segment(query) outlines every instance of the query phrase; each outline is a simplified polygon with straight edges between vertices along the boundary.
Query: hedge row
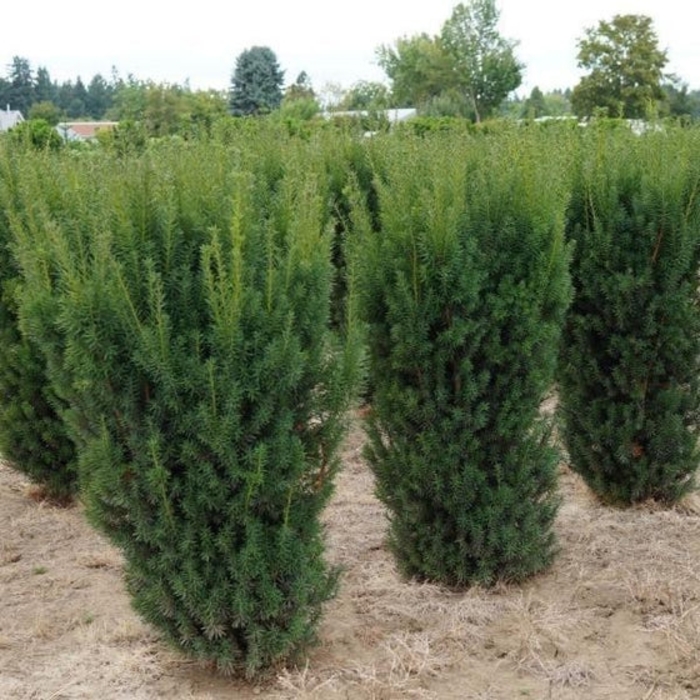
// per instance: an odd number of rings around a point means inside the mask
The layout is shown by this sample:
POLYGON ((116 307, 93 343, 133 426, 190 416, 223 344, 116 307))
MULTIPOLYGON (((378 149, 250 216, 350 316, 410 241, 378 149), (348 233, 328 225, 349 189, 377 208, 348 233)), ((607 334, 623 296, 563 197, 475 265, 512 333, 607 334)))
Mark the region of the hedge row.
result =
POLYGON ((696 132, 670 129, 636 136, 623 129, 515 126, 478 130, 400 131, 366 140, 328 130, 294 139, 283 129, 246 123, 209 141, 156 143, 138 152, 121 149, 44 153, 0 141, 0 316, 4 343, 0 352, 0 448, 6 457, 58 495, 79 491, 90 520, 125 552, 127 584, 137 610, 174 644, 224 670, 254 673, 304 650, 313 637, 323 605, 334 593, 339 573, 326 565, 320 515, 331 494, 345 418, 366 365, 370 399, 367 457, 390 520, 389 541, 404 574, 454 585, 522 579, 547 567, 555 555, 556 467, 561 458, 540 403, 557 386, 561 429, 571 465, 606 502, 627 503, 650 497, 672 502, 692 488, 697 465, 700 221, 700 142, 696 132))

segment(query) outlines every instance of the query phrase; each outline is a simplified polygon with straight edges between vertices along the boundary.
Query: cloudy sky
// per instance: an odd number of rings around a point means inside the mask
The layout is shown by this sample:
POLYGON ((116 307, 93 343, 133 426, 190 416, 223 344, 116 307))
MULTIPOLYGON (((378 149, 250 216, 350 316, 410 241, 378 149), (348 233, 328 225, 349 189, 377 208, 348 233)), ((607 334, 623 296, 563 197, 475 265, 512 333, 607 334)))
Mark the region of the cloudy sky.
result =
MULTIPOLYGON (((384 76, 375 59, 375 49, 382 44, 391 44, 397 37, 423 32, 435 34, 450 15, 456 0, 354 0, 340 3, 317 0, 250 0, 238 3, 204 0, 182 4, 128 0, 107 4, 77 0, 67 3, 46 0, 22 1, 3 3, 0 49, 0 73, 16 55, 28 58, 33 68, 44 65, 59 82, 80 76, 86 81, 99 72, 108 78, 114 65, 120 75, 176 83, 189 81, 193 88, 227 89, 237 54, 253 45, 267 45, 274 50, 290 84, 301 70, 307 71, 317 91, 330 82, 346 87, 359 80, 384 80, 384 76)), ((668 49, 669 68, 693 88, 700 89, 700 6, 686 0, 586 0, 580 3, 557 0, 496 0, 501 13, 500 33, 518 42, 517 55, 527 68, 521 94, 536 85, 545 90, 574 86, 581 74, 576 67, 576 42, 586 28, 619 14, 645 14, 653 18, 661 48, 668 49)))

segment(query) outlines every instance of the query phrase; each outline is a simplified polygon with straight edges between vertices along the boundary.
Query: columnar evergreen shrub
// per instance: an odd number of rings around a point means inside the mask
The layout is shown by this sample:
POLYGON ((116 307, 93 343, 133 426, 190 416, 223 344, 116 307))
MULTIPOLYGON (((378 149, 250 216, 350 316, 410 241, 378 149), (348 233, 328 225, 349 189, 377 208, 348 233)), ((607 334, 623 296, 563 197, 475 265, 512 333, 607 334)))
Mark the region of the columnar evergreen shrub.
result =
POLYGON ((552 524, 557 509, 556 480, 557 453, 550 443, 550 428, 538 410, 552 383, 561 326, 570 291, 564 235, 565 189, 559 161, 534 132, 524 131, 491 138, 430 135, 385 144, 378 183, 381 230, 374 233, 365 211, 358 205, 355 225, 366 232, 359 244, 359 281, 369 336, 369 373, 374 395, 368 426, 369 444, 367 455, 376 478, 378 496, 389 510, 390 544, 404 574, 454 585, 522 579, 548 566, 556 550, 552 524))
POLYGON ((677 131, 670 128, 636 137, 627 130, 602 130, 585 133, 568 216, 568 237, 575 243, 572 271, 575 294, 565 327, 561 354, 560 385, 563 434, 573 467, 603 501, 626 505, 649 498, 674 502, 692 488, 699 458, 697 447, 699 407, 700 306, 698 296, 698 266, 700 262, 700 143, 696 131, 677 131))
MULTIPOLYGON (((52 379, 71 407, 65 414, 80 445, 79 473, 88 515, 125 553, 127 583, 135 608, 167 638, 193 656, 212 661, 222 670, 255 672, 301 651, 313 638, 323 604, 334 592, 338 573, 325 564, 320 512, 329 499, 337 463, 335 455, 356 370, 356 345, 350 332, 343 347, 328 330, 332 268, 330 258, 331 230, 323 226, 324 213, 316 173, 308 172, 303 157, 289 149, 278 152, 279 170, 265 159, 257 170, 251 153, 239 158, 225 148, 212 144, 157 150, 140 159, 64 163, 63 191, 52 207, 35 205, 33 218, 16 234, 26 285, 22 301, 23 323, 51 359, 52 379), (236 166, 236 160, 248 160, 251 167, 236 166)), ((29 181, 25 191, 27 207, 35 194, 29 181)))
POLYGON ((53 391, 47 375, 46 361, 38 346, 20 333, 18 313, 18 294, 21 283, 19 271, 11 253, 11 218, 21 216, 22 212, 16 208, 15 193, 23 158, 6 147, 0 151, 0 455, 9 461, 10 465, 44 487, 51 498, 62 499, 72 496, 77 488, 75 447, 59 414, 60 401, 53 391))
POLYGON ((332 324, 339 329, 344 328, 349 284, 347 265, 347 253, 348 239, 353 236, 350 197, 351 183, 355 184, 367 205, 371 215, 376 215, 376 193, 373 186, 373 168, 367 143, 355 135, 339 132, 319 132, 312 142, 319 161, 316 166, 324 172, 324 181, 327 189, 326 196, 329 220, 334 229, 333 250, 334 279, 332 297, 332 324))

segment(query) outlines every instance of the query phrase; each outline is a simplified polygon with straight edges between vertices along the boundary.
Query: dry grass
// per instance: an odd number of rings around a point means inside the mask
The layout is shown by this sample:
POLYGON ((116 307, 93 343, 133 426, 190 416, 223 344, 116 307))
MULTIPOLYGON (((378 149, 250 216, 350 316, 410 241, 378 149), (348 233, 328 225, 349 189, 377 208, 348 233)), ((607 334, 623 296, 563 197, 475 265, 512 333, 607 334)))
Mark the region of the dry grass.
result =
POLYGON ((362 435, 356 427, 347 440, 335 497, 325 516, 331 561, 345 568, 340 594, 327 607, 319 642, 302 667, 283 669, 267 683, 257 686, 215 676, 169 649, 133 614, 121 583, 121 556, 84 523, 79 507, 59 508, 37 497, 20 476, 0 465, 0 698, 48 700, 180 698, 202 700, 229 698, 387 699, 410 698, 509 700, 514 698, 687 700, 700 697, 700 497, 692 496, 671 511, 650 503, 625 511, 602 507, 564 465, 561 469, 562 506, 556 526, 562 551, 552 569, 523 585, 456 592, 400 579, 384 543, 385 515, 373 495, 373 480, 361 457, 362 435))

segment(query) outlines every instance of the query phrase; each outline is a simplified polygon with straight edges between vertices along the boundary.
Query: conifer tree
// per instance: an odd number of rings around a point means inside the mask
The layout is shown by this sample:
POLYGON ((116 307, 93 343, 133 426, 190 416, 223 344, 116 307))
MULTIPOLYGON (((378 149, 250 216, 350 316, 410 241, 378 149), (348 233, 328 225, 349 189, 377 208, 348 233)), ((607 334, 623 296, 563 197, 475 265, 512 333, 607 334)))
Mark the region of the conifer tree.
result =
POLYGON ((235 69, 232 77, 230 93, 230 105, 231 113, 236 116, 242 116, 267 113, 279 108, 283 98, 282 87, 285 72, 280 69, 275 52, 267 46, 254 46, 245 50, 237 57, 235 69))
POLYGON ((556 484, 557 453, 549 443, 549 427, 537 411, 552 382, 561 325, 570 294, 563 226, 565 196, 560 165, 533 132, 490 138, 456 139, 435 134, 386 144, 377 182, 381 231, 374 232, 365 209, 357 206, 354 225, 365 233, 359 243, 363 255, 357 256, 365 317, 368 323, 370 380, 374 393, 368 427, 370 444, 367 454, 376 478, 378 496, 387 507, 390 521, 389 542, 405 575, 456 585, 521 579, 548 566, 556 549, 552 526, 557 507, 556 484))
POLYGON ((559 375, 564 438, 573 467, 604 502, 628 504, 651 498, 671 504, 693 488, 698 461, 697 437, 699 410, 700 307, 698 303, 698 269, 700 261, 700 144, 694 131, 676 131, 667 126, 663 133, 651 132, 638 137, 624 130, 590 129, 583 140, 568 219, 568 237, 575 243, 572 272, 575 293, 564 331, 559 375))
POLYGON ((44 487, 48 496, 60 500, 70 497, 75 493, 77 486, 76 457, 74 445, 59 414, 60 403, 49 382, 45 359, 38 346, 21 333, 18 314, 18 295, 21 282, 19 271, 11 252, 11 219, 19 216, 14 199, 23 159, 20 153, 10 153, 9 143, 0 144, 0 453, 10 465, 44 487))
POLYGON ((98 159, 76 170, 66 161, 63 199, 44 217, 50 225, 18 233, 19 255, 28 284, 22 303, 28 326, 52 362, 52 379, 71 407, 65 414, 80 445, 79 473, 88 516, 126 555, 126 581, 136 609, 168 639, 194 657, 213 661, 220 670, 253 673, 299 653, 312 641, 323 605, 334 592, 338 573, 326 565, 319 515, 330 495, 337 462, 335 454, 357 366, 357 345, 348 332, 343 346, 329 331, 331 232, 326 226, 316 173, 308 172, 303 156, 277 145, 278 168, 269 159, 202 144, 184 148, 157 150, 125 162, 98 159))

